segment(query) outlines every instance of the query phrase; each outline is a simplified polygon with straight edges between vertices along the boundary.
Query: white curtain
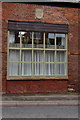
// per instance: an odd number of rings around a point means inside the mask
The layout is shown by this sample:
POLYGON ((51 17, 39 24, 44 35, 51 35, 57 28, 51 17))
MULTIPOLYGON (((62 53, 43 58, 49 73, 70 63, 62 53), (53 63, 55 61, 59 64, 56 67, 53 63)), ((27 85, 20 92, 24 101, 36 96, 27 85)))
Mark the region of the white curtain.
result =
POLYGON ((22 62, 25 62, 27 63, 24 63, 22 63, 22 75, 28 75, 26 76, 32 75, 32 62, 31 64, 32 60, 32 51, 26 50, 24 51, 22 51, 22 62), (29 63, 28 64, 27 62, 31 62, 29 63))
MULTIPOLYGON (((54 70, 55 68, 54 65, 55 67, 54 63, 50 63, 51 61, 52 62, 54 62, 54 58, 55 59, 54 55, 55 56, 54 54, 56 54, 52 51, 47 51, 46 54, 46 62, 48 62, 50 62, 49 63, 47 63, 46 64, 46 75, 54 75, 55 74, 55 70, 54 70)), ((63 63, 58 64, 58 63, 56 65, 56 74, 59 75, 64 75, 65 73, 65 69, 66 71, 65 67, 66 67, 65 63, 61 64, 63 63)), ((55 62, 61 62, 65 62, 66 61, 65 52, 59 52, 61 51, 57 52, 56 57, 56 61, 55 62)))
POLYGON ((13 62, 9 63, 9 75, 11 76, 15 76, 19 75, 19 63, 11 63, 13 62))
POLYGON ((45 57, 46 61, 47 62, 54 62, 54 51, 46 51, 46 59, 45 57))
MULTIPOLYGON (((19 61, 19 51, 18 50, 11 50, 9 51, 9 61, 13 61, 9 63, 9 74, 10 76, 16 76, 16 75, 19 75, 19 63, 15 63, 19 61), (13 62, 14 61, 14 62, 13 62)), ((15 32, 12 31, 11 30, 9 35, 9 46, 12 47, 12 43, 14 43, 15 42, 15 32)))
POLYGON ((46 75, 54 75, 54 64, 53 63, 50 63, 46 64, 46 75))
POLYGON ((44 70, 43 63, 44 60, 43 51, 34 51, 34 63, 35 61, 34 66, 34 71, 35 75, 43 75, 43 68, 44 70), (36 62, 37 62, 37 63, 36 64, 36 62))
POLYGON ((65 52, 59 52, 61 51, 57 52, 56 56, 57 54, 56 62, 65 62, 65 58, 66 60, 65 56, 65 52))
MULTIPOLYGON (((65 69, 66 71, 65 67, 65 63, 59 63, 61 64, 56 64, 57 72, 55 72, 59 75, 64 75, 65 73, 65 69)), ((59 62, 66 62, 65 52, 59 52, 61 51, 57 52, 57 57, 56 61, 59 62)))
POLYGON ((19 63, 15 63, 19 61, 19 51, 17 50, 10 50, 9 53, 9 62, 10 60, 9 67, 9 75, 12 76, 19 75, 19 63))
POLYGON ((57 71, 57 75, 65 75, 66 71, 66 64, 62 63, 60 64, 56 64, 57 71))
POLYGON ((22 75, 24 75, 31 76, 32 74, 32 63, 22 63, 22 75))
MULTIPOLYGON (((55 67, 54 63, 50 63, 50 62, 54 62, 55 55, 53 54, 56 52, 49 50, 51 51, 46 51, 45 56, 45 62, 48 62, 46 63, 45 64, 45 70, 44 68, 44 51, 40 50, 35 50, 33 54, 34 58, 34 62, 33 66, 34 70, 34 75, 42 75, 44 74, 44 70, 46 75, 54 75, 55 73, 54 74, 55 69, 54 71, 55 68, 54 65, 55 67)), ((18 75, 20 74, 19 67, 20 67, 20 63, 18 63, 20 59, 20 51, 18 50, 10 50, 9 53, 9 75, 13 76, 18 75)), ((21 65, 22 75, 26 75, 28 76, 32 75, 32 50, 23 50, 22 53, 22 57, 21 59, 22 63, 21 65), (24 63, 25 62, 27 63, 24 63)), ((56 63, 56 75, 57 74, 61 75, 67 73, 65 72, 66 64, 64 63, 56 63)), ((57 57, 55 62, 66 62, 66 57, 65 52, 59 52, 61 51, 57 52, 55 53, 57 53, 56 56, 57 57)), ((15 32, 10 32, 9 37, 9 46, 12 46, 12 43, 16 42, 15 41, 15 32)), ((56 37, 61 37, 61 45, 65 46, 66 42, 65 41, 65 34, 56 34, 56 37)), ((54 40, 54 34, 52 33, 50 33, 48 37, 49 38, 53 38, 54 40)), ((38 37, 40 37, 39 34, 38 37)), ((37 36, 34 37, 37 38, 37 36)))
POLYGON ((13 61, 18 62, 20 58, 20 54, 19 50, 9 50, 9 61, 13 61))
POLYGON ((45 59, 47 60, 45 61, 50 63, 47 63, 46 64, 46 75, 53 75, 54 73, 54 65, 55 64, 49 62, 55 62, 54 61, 54 52, 52 51, 46 51, 46 58, 45 59))
MULTIPOLYGON (((43 75, 44 71, 47 72, 44 74, 48 75, 52 75, 56 74, 54 72, 55 70, 53 69, 55 69, 54 65, 55 67, 54 63, 50 63, 50 62, 54 62, 54 52, 52 51, 46 51, 46 52, 45 56, 46 55, 45 59, 47 63, 45 63, 45 70, 44 67, 44 62, 43 64, 44 60, 44 56, 43 51, 34 51, 34 67, 33 65, 34 69, 34 75, 43 75)), ((20 56, 19 50, 10 50, 9 53, 9 62, 10 60, 9 65, 9 74, 10 76, 14 76, 19 75, 19 69, 20 63, 16 63, 19 62, 20 56)), ((22 66, 22 75, 24 75, 31 76, 32 74, 32 51, 30 50, 25 50, 23 51, 22 52, 22 63, 23 61, 22 66), (27 63, 24 63, 25 62, 27 63)), ((66 73, 65 69, 66 71, 65 67, 66 69, 66 64, 64 63, 56 63, 56 73, 58 75, 63 75, 66 73)), ((66 61, 65 56, 65 52, 57 52, 56 56, 57 54, 57 57, 56 62, 64 62, 66 61)))
MULTIPOLYGON (((43 65, 43 51, 34 51, 34 63, 35 61, 34 66, 34 75, 43 75, 43 68, 44 70, 43 65)), ((22 63, 22 75, 32 75, 32 63, 22 63)), ((22 62, 32 62, 32 52, 28 50, 29 51, 23 51, 22 54, 22 62)))

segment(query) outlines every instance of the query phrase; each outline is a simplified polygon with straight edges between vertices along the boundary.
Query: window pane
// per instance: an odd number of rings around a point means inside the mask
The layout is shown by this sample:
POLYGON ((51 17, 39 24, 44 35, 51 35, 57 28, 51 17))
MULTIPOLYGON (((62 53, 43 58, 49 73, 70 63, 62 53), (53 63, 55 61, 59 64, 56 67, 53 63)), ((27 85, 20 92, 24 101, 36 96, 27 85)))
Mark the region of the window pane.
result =
POLYGON ((30 36, 30 32, 21 32, 22 38, 22 46, 27 48, 31 48, 32 46, 32 36, 30 36))
POLYGON ((10 31, 9 38, 9 47, 20 47, 20 32, 16 32, 10 31))
POLYGON ((30 76, 35 75, 33 76, 44 75, 49 76, 60 75, 66 75, 66 51, 64 50, 53 50, 56 49, 65 49, 66 47, 66 35, 64 34, 55 33, 49 32, 51 33, 46 32, 45 34, 42 32, 37 32, 17 31, 10 31, 9 40, 9 47, 16 47, 14 48, 9 48, 9 75, 12 76, 16 76, 21 75, 26 76, 30 76), (44 34, 45 36, 45 46, 44 43, 44 34), (25 48, 25 49, 22 49, 22 47, 25 48), (30 47, 32 49, 29 49, 30 47), (33 40, 32 38, 33 35, 33 40), (21 50, 21 55, 20 53, 21 50), (28 49, 26 49, 27 47, 28 49), (44 52, 45 50, 45 54, 44 52), (41 49, 38 49, 39 48, 41 49), (42 49, 43 48, 45 49, 42 49), (62 62, 64 63, 61 63, 62 62))
POLYGON ((30 50, 23 50, 22 53, 22 62, 31 62, 32 60, 32 51, 30 50))
POLYGON ((55 42, 54 33, 48 33, 46 34, 46 38, 45 45, 46 43, 45 47, 48 48, 54 49, 55 47, 55 42))
POLYGON ((56 62, 66 62, 66 54, 65 53, 67 52, 58 51, 57 53, 57 57, 56 62))
POLYGON ((50 63, 46 64, 46 75, 54 75, 54 65, 55 64, 50 63))
POLYGON ((9 50, 9 61, 16 61, 16 62, 20 60, 20 51, 18 50, 9 50))
POLYGON ((34 51, 34 62, 43 62, 44 58, 43 51, 34 51))
POLYGON ((52 51, 46 51, 45 54, 46 55, 45 60, 47 62, 54 62, 54 53, 56 52, 52 51))
POLYGON ((66 75, 66 64, 56 64, 57 72, 56 74, 59 75, 66 75))
POLYGON ((22 75, 24 75, 31 76, 32 74, 32 63, 22 63, 22 75))
POLYGON ((66 39, 65 34, 56 34, 56 43, 57 49, 65 49, 66 47, 66 39))
POLYGON ((43 48, 43 33, 38 32, 34 32, 34 39, 33 37, 34 41, 34 48, 43 48))
POLYGON ((19 75, 19 63, 9 63, 9 76, 15 76, 19 75))
POLYGON ((43 63, 35 63, 34 66, 34 75, 43 75, 43 70, 44 72, 43 67, 43 63))

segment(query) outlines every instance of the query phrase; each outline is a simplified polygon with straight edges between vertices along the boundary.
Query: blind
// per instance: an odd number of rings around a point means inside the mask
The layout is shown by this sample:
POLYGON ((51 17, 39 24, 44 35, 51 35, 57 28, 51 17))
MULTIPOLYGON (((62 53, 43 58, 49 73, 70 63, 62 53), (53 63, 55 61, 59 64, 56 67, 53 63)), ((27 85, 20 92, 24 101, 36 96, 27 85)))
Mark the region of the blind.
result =
POLYGON ((8 24, 8 29, 11 30, 18 30, 23 31, 21 30, 30 31, 36 31, 45 32, 49 32, 62 33, 68 33, 68 25, 66 24, 58 24, 46 23, 32 22, 28 22, 14 21, 9 21, 8 24))

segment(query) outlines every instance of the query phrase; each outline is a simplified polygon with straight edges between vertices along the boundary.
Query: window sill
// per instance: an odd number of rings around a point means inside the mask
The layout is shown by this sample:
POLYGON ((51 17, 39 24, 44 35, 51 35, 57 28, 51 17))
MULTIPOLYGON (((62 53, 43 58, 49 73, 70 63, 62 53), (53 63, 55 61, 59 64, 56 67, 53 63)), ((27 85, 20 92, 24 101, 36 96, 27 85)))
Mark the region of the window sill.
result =
POLYGON ((28 80, 26 81, 35 80, 33 81, 38 80, 68 80, 68 76, 33 76, 35 77, 31 76, 9 76, 8 75, 7 80, 28 80))

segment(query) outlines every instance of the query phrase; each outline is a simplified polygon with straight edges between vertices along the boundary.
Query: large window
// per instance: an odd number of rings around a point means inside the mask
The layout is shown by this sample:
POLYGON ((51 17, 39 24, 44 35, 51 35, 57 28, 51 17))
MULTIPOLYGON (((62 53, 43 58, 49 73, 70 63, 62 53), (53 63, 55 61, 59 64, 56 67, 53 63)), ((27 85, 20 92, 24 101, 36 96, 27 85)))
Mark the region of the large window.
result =
POLYGON ((34 77, 38 76, 39 77, 55 77, 66 76, 67 74, 67 37, 66 37, 67 35, 63 33, 64 34, 49 32, 38 32, 20 31, 9 31, 9 42, 8 47, 9 45, 8 54, 8 76, 19 76, 34 77))

